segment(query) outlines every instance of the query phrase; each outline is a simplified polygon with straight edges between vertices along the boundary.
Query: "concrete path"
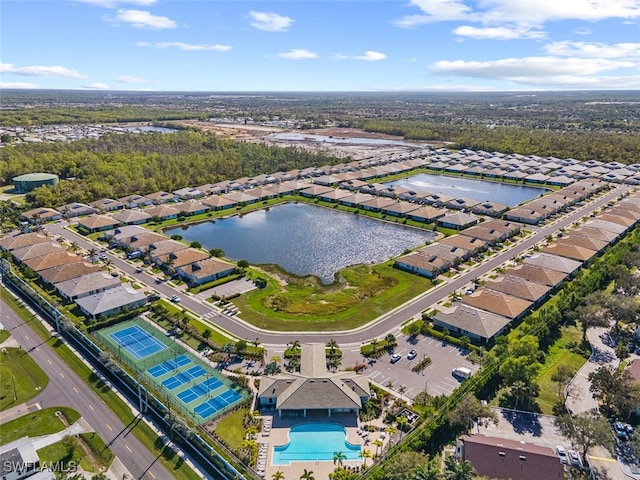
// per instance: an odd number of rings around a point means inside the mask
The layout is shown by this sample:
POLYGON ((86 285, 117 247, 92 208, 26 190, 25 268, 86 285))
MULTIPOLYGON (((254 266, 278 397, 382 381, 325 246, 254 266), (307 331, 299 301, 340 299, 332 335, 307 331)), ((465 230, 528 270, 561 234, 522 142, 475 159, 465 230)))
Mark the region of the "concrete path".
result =
POLYGON ((47 435, 35 437, 30 437, 33 444, 36 450, 49 446, 60 441, 67 436, 73 436, 94 431, 92 427, 82 418, 81 418, 70 426, 59 432, 47 435))

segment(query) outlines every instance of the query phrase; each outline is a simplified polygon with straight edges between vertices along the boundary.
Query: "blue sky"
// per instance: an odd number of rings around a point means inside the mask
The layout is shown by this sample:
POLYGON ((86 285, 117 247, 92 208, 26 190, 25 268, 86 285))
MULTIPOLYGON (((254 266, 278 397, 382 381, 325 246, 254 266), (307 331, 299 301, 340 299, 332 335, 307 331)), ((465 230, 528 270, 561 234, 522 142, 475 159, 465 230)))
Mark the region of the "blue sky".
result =
POLYGON ((120 90, 194 91, 456 91, 640 89, 640 0, 257 0, 2 0, 1 12, 0 88, 34 88, 120 90))

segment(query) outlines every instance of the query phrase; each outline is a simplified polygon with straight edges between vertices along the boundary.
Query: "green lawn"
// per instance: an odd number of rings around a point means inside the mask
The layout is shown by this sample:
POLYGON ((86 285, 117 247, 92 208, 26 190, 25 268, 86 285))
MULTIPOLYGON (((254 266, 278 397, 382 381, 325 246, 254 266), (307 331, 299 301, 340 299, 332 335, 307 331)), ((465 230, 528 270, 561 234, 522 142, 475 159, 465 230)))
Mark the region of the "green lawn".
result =
POLYGON ((83 434, 70 440, 64 439, 37 451, 42 462, 53 463, 61 462, 67 468, 78 465, 85 471, 96 473, 104 469, 108 469, 115 457, 112 452, 108 449, 103 440, 97 434, 92 432, 83 434))
POLYGON ((0 354, 0 410, 5 410, 25 402, 39 394, 46 386, 48 382, 47 376, 33 360, 23 350, 16 348, 4 348, 0 354))
POLYGON ((579 345, 581 341, 581 330, 573 325, 572 327, 563 328, 562 336, 550 347, 545 357, 545 361, 538 375, 537 382, 540 387, 540 395, 538 398, 538 404, 543 414, 552 414, 554 404, 558 402, 557 389, 557 384, 550 379, 560 365, 564 365, 570 367, 573 371, 577 371, 588 359, 583 356, 574 352, 569 349, 571 344, 579 345))
POLYGON ((4 329, 0 330, 0 343, 2 343, 8 339, 11 336, 8 330, 4 329))
POLYGON ((266 288, 253 291, 234 299, 233 303, 239 307, 243 319, 260 328, 283 331, 297 330, 302 331, 324 331, 355 328, 372 320, 416 296, 433 287, 432 281, 391 267, 394 262, 390 261, 376 266, 362 265, 346 268, 339 273, 341 280, 325 287, 316 277, 297 277, 278 271, 277 276, 286 276, 286 286, 270 278, 266 288))
MULTIPOLYGON (((88 367, 65 345, 61 342, 55 341, 52 345, 57 355, 98 395, 125 424, 133 419, 133 414, 127 404, 121 400, 115 392, 100 380, 98 376, 88 367)), ((201 477, 170 449, 166 447, 162 441, 146 423, 138 422, 131 432, 148 448, 151 453, 157 455, 160 461, 172 474, 176 479, 197 480, 201 477)), ((28 323, 43 340, 50 340, 51 336, 47 329, 37 321, 33 321, 33 316, 16 302, 14 298, 4 289, 0 289, 0 298, 12 307, 24 321, 28 323)))
POLYGON ((33 437, 55 433, 62 431, 65 427, 62 421, 55 414, 58 410, 62 413, 69 424, 72 424, 80 418, 80 414, 76 411, 70 408, 57 406, 44 409, 24 415, 8 422, 4 423, 0 429, 0 445, 16 440, 26 435, 33 437))
POLYGON ((245 408, 241 408, 228 415, 220 421, 216 428, 216 434, 228 445, 235 447, 239 447, 244 439, 246 431, 243 425, 244 418, 248 414, 249 410, 245 408))

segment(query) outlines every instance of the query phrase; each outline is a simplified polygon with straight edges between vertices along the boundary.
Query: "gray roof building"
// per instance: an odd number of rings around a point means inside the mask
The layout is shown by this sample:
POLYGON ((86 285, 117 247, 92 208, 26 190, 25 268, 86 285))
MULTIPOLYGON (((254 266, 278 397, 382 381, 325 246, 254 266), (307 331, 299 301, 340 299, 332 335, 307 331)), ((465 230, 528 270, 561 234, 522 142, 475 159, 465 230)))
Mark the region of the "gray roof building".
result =
POLYGON ((133 308, 141 306, 146 303, 147 298, 144 293, 125 286, 118 286, 101 292, 77 299, 76 302, 85 315, 95 318, 101 316, 108 316, 116 313, 124 308, 133 308))

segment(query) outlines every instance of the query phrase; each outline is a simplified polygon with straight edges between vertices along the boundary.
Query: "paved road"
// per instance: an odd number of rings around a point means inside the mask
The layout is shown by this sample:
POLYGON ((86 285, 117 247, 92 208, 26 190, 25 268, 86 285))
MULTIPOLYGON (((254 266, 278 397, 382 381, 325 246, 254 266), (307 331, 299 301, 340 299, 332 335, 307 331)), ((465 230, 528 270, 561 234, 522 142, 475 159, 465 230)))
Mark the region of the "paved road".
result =
MULTIPOLYGON (((156 480, 170 480, 174 478, 157 459, 130 431, 135 423, 124 423, 134 419, 133 413, 130 419, 121 420, 51 349, 50 343, 57 340, 52 338, 45 342, 34 332, 28 323, 23 323, 22 319, 5 303, 0 300, 1 321, 17 342, 47 374, 49 381, 48 385, 35 400, 44 408, 55 406, 69 406, 80 412, 82 416, 95 430, 137 479, 142 478, 156 480)), ((39 321, 34 317, 33 322, 39 321)))
MULTIPOLYGON (((511 258, 520 254, 550 235, 598 209, 628 190, 628 186, 617 186, 601 197, 573 211, 551 224, 538 228, 528 238, 488 259, 477 267, 444 284, 378 318, 366 325, 355 330, 338 332, 298 332, 285 334, 278 332, 262 330, 235 317, 229 317, 216 312, 208 302, 201 303, 197 298, 181 295, 182 305, 238 337, 252 340, 258 337, 262 344, 269 346, 286 344, 292 335, 301 342, 326 342, 329 337, 336 339, 341 345, 358 344, 372 338, 380 338, 393 331, 406 320, 420 315, 420 313, 451 293, 463 287, 474 279, 491 271, 511 258)), ((111 254, 113 265, 169 298, 177 292, 170 285, 154 284, 154 279, 145 273, 136 274, 134 266, 111 254)), ((63 228, 63 223, 46 225, 50 233, 60 235, 88 250, 97 246, 80 236, 63 228)))

